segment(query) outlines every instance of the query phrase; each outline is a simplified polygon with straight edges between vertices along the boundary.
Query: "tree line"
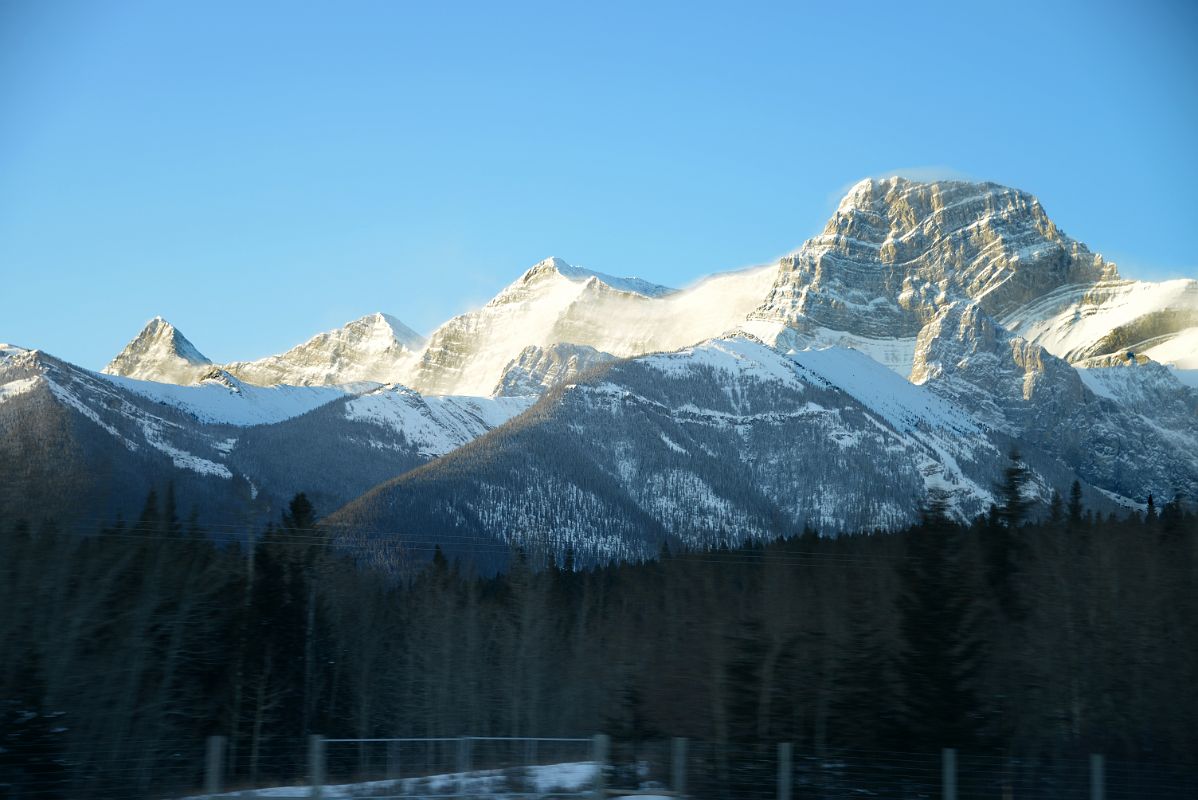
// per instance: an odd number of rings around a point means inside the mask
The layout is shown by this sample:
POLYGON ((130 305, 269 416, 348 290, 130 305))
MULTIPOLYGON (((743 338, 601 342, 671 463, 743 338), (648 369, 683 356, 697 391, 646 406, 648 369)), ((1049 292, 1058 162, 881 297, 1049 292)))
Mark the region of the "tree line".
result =
MULTIPOLYGON (((851 753, 938 752, 942 746, 1046 769, 1094 751, 1130 761, 1185 764, 1198 749, 1198 517, 1177 498, 1145 512, 1098 518, 1082 507, 1079 487, 1034 518, 1022 492, 1027 473, 1014 461, 989 513, 967 525, 951 521, 943 498, 932 494, 920 522, 903 531, 823 538, 812 533, 764 544, 660 554, 657 559, 577 569, 570 551, 516 550, 502 575, 479 576, 465 559, 448 560, 431 541, 425 554, 409 546, 381 565, 377 547, 364 559, 344 532, 323 529, 305 495, 297 495, 279 521, 244 542, 221 542, 179 513, 170 487, 150 494, 138 519, 84 536, 7 519, 0 542, 0 783, 13 797, 149 797, 198 786, 204 737, 227 736, 229 785, 290 780, 303 773, 303 737, 569 736, 608 732, 621 747, 684 736, 734 752, 784 741, 822 760, 851 753)), ((721 780, 736 781, 737 763, 725 763, 721 780)))

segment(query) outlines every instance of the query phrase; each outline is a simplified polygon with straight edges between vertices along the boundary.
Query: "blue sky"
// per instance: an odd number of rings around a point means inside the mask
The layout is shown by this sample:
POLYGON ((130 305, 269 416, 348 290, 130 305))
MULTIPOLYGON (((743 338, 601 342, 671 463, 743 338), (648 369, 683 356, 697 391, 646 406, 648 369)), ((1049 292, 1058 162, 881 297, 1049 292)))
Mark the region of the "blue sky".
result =
POLYGON ((1061 228, 1117 262, 1126 276, 1152 278, 1198 274, 1193 225, 1198 216, 1198 4, 1189 2, 1085 3, 679 3, 121 2, 0 0, 0 340, 42 349, 98 369, 154 314, 163 314, 214 360, 261 357, 373 310, 389 311, 424 333, 451 315, 483 302, 528 266, 549 254, 602 271, 682 286, 704 274, 770 260, 818 232, 842 190, 863 176, 914 169, 994 180, 1034 191, 1061 228))

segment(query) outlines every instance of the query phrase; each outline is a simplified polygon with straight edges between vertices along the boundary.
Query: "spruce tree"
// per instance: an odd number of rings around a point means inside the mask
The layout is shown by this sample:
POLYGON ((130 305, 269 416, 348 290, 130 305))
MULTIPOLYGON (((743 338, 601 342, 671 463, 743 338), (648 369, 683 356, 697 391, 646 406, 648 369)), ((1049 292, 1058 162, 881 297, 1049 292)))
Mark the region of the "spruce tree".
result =
POLYGON ((1003 474, 1003 479, 996 492, 1001 502, 992 510, 989 522, 985 529, 986 546, 985 550, 987 582, 1000 609, 1007 618, 1014 620, 1022 618, 1025 612, 1018 595, 1017 580, 1023 548, 1020 529, 1030 508, 1030 502, 1024 494, 1030 478, 1030 473, 1017 450, 1012 450, 1009 456, 1010 462, 1003 474))
POLYGON ((960 530, 947 518, 947 501, 943 493, 931 493, 920 523, 908 533, 907 550, 900 566, 901 595, 899 601, 902 649, 899 661, 902 712, 899 726, 907 744, 917 749, 934 751, 946 746, 967 747, 977 742, 980 725, 979 705, 974 683, 980 647, 973 634, 974 610, 959 562, 960 530))
POLYGON ((1082 492, 1080 482, 1074 479, 1070 491, 1070 498, 1068 506, 1068 517, 1070 525, 1075 529, 1081 526, 1083 521, 1083 513, 1082 492))

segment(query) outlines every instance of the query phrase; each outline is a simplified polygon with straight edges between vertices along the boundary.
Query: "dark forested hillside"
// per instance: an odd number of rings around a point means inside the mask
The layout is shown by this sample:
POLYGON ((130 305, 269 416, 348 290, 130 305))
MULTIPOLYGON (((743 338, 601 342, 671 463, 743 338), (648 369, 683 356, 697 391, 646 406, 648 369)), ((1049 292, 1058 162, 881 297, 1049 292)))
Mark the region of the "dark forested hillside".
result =
POLYGON ((895 534, 823 538, 807 535, 757 546, 661 555, 660 559, 584 570, 536 551, 513 553, 506 574, 482 579, 440 555, 396 550, 386 572, 329 545, 303 496, 248 549, 226 531, 202 531, 179 519, 169 488, 150 497, 138 521, 85 536, 4 519, 0 551, 1 784, 36 788, 36 797, 141 797, 197 785, 203 737, 227 735, 234 781, 258 782, 295 775, 303 758, 302 736, 567 735, 607 731, 619 740, 682 736, 715 743, 794 742, 798 752, 937 751, 943 745, 1042 767, 1095 750, 1120 758, 1186 763, 1198 747, 1198 596, 1198 518, 1175 501, 1145 515, 1096 519, 1075 499, 1055 503, 1048 522, 1025 524, 1017 490, 989 516, 965 528, 946 521, 934 503, 917 525, 895 534))

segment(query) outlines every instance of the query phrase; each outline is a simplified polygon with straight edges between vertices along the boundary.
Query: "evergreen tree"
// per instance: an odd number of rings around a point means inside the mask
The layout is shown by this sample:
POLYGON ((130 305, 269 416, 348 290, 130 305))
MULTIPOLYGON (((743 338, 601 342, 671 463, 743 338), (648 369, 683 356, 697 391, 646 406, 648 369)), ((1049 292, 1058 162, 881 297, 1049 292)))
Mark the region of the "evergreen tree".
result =
POLYGON ((1054 489, 1050 502, 1049 513, 1049 522, 1052 528, 1058 527, 1064 518, 1063 500, 1059 492, 1054 489))
POLYGON ((985 548, 987 582, 999 608, 1009 619, 1018 620, 1026 613, 1018 595, 1018 575, 1021 557, 1024 551, 1021 527, 1030 508, 1030 502, 1026 496, 1026 487, 1030 479, 1030 473, 1017 450, 1012 450, 1009 456, 1010 462, 1003 474, 1003 479, 996 491, 1001 501, 992 511, 989 523, 985 528, 985 548))
POLYGON ((283 514, 283 529, 293 532, 311 532, 315 526, 316 517, 314 508, 304 492, 299 492, 289 503, 288 508, 283 514))
POLYGON ((1080 481, 1074 480, 1071 486, 1068 508, 1068 518, 1070 526, 1075 529, 1081 527, 1083 520, 1083 513, 1082 492, 1080 481))
POLYGON ((891 749, 897 724, 893 710, 895 694, 899 691, 894 679, 894 655, 883 639, 879 616, 880 608, 859 596, 854 599, 848 613, 849 634, 845 640, 835 674, 836 688, 832 705, 831 740, 846 749, 891 749))
POLYGON ((967 747, 977 741, 980 725, 979 704, 974 683, 980 651, 973 633, 974 611, 959 561, 960 531, 947 517, 947 501, 943 494, 931 493, 921 523, 908 533, 907 553, 900 567, 901 592, 899 603, 902 650, 899 663, 902 714, 899 724, 906 743, 916 749, 935 751, 944 746, 967 747))

